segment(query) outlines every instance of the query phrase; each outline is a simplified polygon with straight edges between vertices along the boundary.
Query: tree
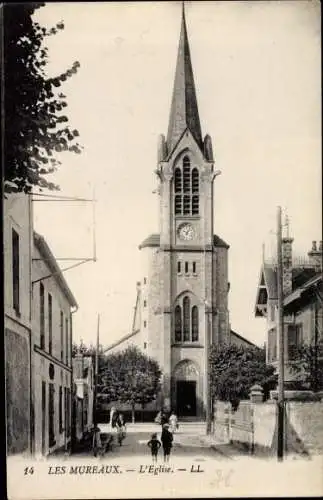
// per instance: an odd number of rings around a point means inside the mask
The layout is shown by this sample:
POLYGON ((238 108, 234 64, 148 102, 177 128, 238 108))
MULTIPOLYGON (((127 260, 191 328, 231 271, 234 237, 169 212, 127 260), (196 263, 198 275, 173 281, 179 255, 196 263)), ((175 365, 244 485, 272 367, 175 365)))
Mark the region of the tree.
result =
POLYGON ((241 399, 249 399, 249 391, 254 384, 259 384, 263 387, 265 399, 269 396, 269 391, 275 388, 277 382, 277 378, 274 367, 266 364, 265 350, 257 347, 250 347, 238 346, 234 344, 212 345, 210 353, 211 392, 212 396, 224 401, 230 401, 236 407, 241 399))
POLYGON ((140 404, 144 410, 146 404, 156 399, 160 386, 161 371, 157 362, 143 354, 137 347, 131 346, 121 352, 102 358, 102 364, 99 375, 99 386, 100 400, 104 399, 109 402, 114 401, 122 403, 130 404, 132 409, 132 420, 134 421, 135 404, 140 404))
MULTIPOLYGON (((92 344, 88 346, 82 343, 84 342, 82 340, 79 345, 75 343, 72 344, 72 357, 75 357, 76 354, 80 353, 84 356, 90 356, 95 357, 96 353, 96 348, 97 347, 92 344)), ((102 345, 100 343, 98 352, 99 356, 103 356, 104 349, 102 345)))
POLYGON ((67 107, 66 96, 57 90, 63 82, 76 73, 80 62, 75 62, 66 72, 54 77, 47 77, 44 70, 48 60, 47 48, 43 45, 45 38, 56 34, 65 27, 62 21, 48 31, 32 19, 37 8, 43 7, 45 3, 24 3, 4 3, 3 8, 4 43, 3 47, 4 97, 4 186, 5 192, 31 192, 32 186, 38 186, 41 191, 44 187, 51 190, 60 189, 57 185, 47 179, 47 175, 53 173, 61 163, 53 154, 65 151, 80 153, 80 146, 75 140, 79 135, 78 130, 71 130, 67 124, 68 118, 62 111, 67 107))
POLYGON ((308 344, 304 343, 297 347, 295 352, 293 361, 290 365, 291 371, 295 374, 297 383, 306 387, 315 392, 319 391, 323 389, 323 342, 322 342, 308 344))

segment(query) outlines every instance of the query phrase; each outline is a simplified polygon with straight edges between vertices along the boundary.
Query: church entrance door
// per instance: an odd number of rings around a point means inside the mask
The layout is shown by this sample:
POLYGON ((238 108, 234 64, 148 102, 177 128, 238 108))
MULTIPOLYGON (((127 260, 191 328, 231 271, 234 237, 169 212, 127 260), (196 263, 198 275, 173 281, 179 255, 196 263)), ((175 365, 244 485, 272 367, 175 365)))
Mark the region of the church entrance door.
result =
POLYGON ((179 417, 190 416, 196 416, 196 381, 177 381, 176 394, 177 392, 177 414, 179 417))

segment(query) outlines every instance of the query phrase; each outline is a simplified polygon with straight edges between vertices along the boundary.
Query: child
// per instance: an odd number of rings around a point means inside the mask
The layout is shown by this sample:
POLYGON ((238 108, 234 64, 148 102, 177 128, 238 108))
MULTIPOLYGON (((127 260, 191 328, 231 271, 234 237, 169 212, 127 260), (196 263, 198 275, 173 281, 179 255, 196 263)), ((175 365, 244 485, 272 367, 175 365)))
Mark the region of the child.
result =
POLYGON ((161 443, 160 442, 157 438, 157 433, 153 433, 150 440, 147 444, 149 446, 151 450, 152 460, 153 462, 157 462, 157 457, 159 448, 161 447, 161 443))
POLYGON ((163 446, 164 458, 164 462, 168 462, 172 446, 173 439, 173 435, 172 434, 169 430, 169 428, 168 424, 164 424, 161 436, 161 441, 163 446))

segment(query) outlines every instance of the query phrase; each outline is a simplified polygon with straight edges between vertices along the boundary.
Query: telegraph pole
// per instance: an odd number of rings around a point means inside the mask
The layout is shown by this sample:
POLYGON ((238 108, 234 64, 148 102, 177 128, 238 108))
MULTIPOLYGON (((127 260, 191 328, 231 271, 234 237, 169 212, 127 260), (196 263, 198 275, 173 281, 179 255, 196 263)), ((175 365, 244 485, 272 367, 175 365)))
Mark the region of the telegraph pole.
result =
MULTIPOLYGON (((212 311, 208 310, 206 316, 207 314, 207 327, 206 334, 205 351, 207 371, 206 376, 206 433, 207 435, 211 433, 211 421, 212 417, 211 406, 211 394, 210 371, 210 366, 209 357, 210 353, 211 335, 211 312, 212 311)), ((206 305, 207 307, 207 302, 206 305)))
POLYGON ((278 403, 277 410, 278 408, 277 419, 277 460, 282 462, 284 454, 284 374, 284 335, 283 292, 283 280, 282 257, 282 230, 281 211, 281 207, 278 207, 277 214, 277 287, 278 311, 277 326, 278 348, 278 403))
POLYGON ((98 422, 97 421, 97 410, 96 412, 97 404, 97 396, 98 374, 98 368, 99 362, 98 364, 99 352, 99 338, 100 318, 100 314, 98 314, 97 323, 97 339, 96 343, 95 362, 94 379, 93 410, 93 423, 95 426, 98 422))

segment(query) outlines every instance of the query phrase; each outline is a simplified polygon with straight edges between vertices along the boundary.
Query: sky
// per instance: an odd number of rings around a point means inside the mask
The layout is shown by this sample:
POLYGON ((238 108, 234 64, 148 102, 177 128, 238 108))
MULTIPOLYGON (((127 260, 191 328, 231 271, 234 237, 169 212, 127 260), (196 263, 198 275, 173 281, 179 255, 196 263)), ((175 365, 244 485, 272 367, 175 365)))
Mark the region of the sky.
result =
MULTIPOLYGON (((215 179, 214 202, 214 232, 229 243, 230 319, 232 329, 261 346, 265 340, 266 326, 264 320, 253 317, 264 243, 266 257, 274 255, 276 243, 276 216, 278 204, 289 217, 294 255, 307 255, 313 240, 322 240, 321 175, 321 85, 320 2, 301 1, 185 2, 186 17, 202 131, 212 136, 216 168, 223 172, 215 179)), ((49 50, 48 76, 61 74, 76 61, 80 62, 80 70, 59 89, 67 96, 69 125, 79 130, 83 154, 63 153, 59 158, 62 162, 60 169, 52 175, 52 180, 60 184, 60 195, 92 198, 95 191, 95 233, 97 259, 63 273, 79 305, 79 309, 74 318, 74 340, 95 344, 98 314, 100 314, 100 342, 106 346, 131 331, 136 295, 136 282, 142 278, 139 244, 148 235, 159 230, 156 174, 158 135, 167 131, 181 21, 181 2, 162 2, 52 3, 38 10, 35 17, 43 25, 52 26, 63 19, 66 29, 45 40, 49 50)), ((34 202, 35 229, 43 235, 57 258, 93 258, 93 204, 81 202, 34 202)), ((76 262, 58 261, 62 269, 76 262)))

